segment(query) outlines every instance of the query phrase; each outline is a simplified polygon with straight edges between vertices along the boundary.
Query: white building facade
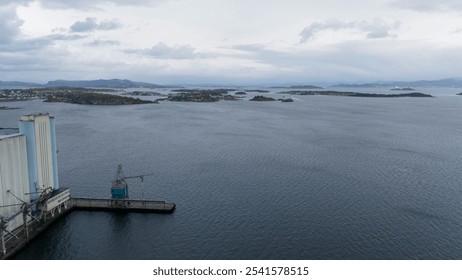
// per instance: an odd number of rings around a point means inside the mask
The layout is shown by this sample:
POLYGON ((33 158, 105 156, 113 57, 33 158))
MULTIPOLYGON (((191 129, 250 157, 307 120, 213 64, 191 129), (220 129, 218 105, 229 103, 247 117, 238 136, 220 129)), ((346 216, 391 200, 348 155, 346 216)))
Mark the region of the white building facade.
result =
MULTIPOLYGON (((9 217, 21 210, 22 201, 30 202, 29 189, 29 182, 27 158, 26 139, 24 135, 18 134, 13 135, 0 136, 0 207, 0 216, 5 217, 9 217)), ((23 224, 23 217, 20 215, 8 223, 7 229, 11 231, 23 224)))
POLYGON ((19 123, 19 134, 0 136, 0 218, 8 219, 7 228, 10 232, 23 224, 23 216, 19 215, 12 220, 8 218, 20 212, 24 203, 29 203, 37 198, 46 189, 58 190, 57 153, 55 134, 55 127, 54 118, 46 114, 36 114, 32 115, 21 116, 19 123))

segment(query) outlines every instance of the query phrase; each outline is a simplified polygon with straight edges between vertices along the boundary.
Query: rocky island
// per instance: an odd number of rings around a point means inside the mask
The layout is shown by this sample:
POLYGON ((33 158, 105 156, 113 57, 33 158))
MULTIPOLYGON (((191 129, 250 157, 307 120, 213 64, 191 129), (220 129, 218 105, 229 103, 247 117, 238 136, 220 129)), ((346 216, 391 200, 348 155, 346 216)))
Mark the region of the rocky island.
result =
MULTIPOLYGON (((37 99, 42 99, 46 102, 58 102, 78 104, 89 105, 129 105, 136 104, 157 103, 157 101, 142 100, 137 98, 127 97, 104 93, 100 90, 84 88, 33 88, 29 89, 0 90, 0 101, 23 101, 37 99)), ((113 90, 105 90, 109 92, 113 90)))
POLYGON ((168 95, 167 98, 168 101, 181 102, 216 102, 222 100, 234 101, 239 99, 236 97, 228 94, 229 92, 235 90, 225 89, 180 89, 171 91, 175 93, 173 93, 168 95))
POLYGON ((158 92, 144 91, 134 91, 132 92, 128 92, 122 93, 122 95, 129 96, 165 96, 167 95, 158 92))
POLYGON ((11 110, 20 109, 18 108, 4 106, 0 106, 0 110, 11 110))
POLYGON ((43 102, 58 102, 78 104, 85 105, 130 105, 139 104, 158 103, 157 101, 143 100, 136 98, 126 97, 114 95, 98 93, 78 92, 69 92, 65 93, 54 93, 49 95, 43 102))
POLYGON ((266 93, 270 92, 268 90, 256 89, 253 89, 249 90, 243 90, 246 92, 261 93, 266 93))
POLYGON ((253 98, 249 100, 252 101, 276 101, 276 99, 270 97, 260 96, 256 96, 253 98))
POLYGON ((408 97, 433 97, 432 95, 415 92, 414 93, 392 94, 385 94, 365 93, 349 92, 331 91, 327 90, 329 91, 290 91, 280 92, 280 94, 304 95, 316 95, 335 96, 339 96, 362 97, 370 97, 385 98, 408 97))

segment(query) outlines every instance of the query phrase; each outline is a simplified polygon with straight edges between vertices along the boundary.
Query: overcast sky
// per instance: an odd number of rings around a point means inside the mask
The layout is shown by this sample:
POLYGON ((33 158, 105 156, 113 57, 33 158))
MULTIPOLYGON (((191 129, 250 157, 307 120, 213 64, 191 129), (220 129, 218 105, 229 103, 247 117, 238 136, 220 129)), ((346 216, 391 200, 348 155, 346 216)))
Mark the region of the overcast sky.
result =
POLYGON ((284 0, 130 0, 0 0, 0 80, 7 81, 13 80, 39 82, 58 79, 95 79, 120 78, 157 83, 221 83, 248 84, 366 82, 384 80, 401 80, 434 79, 462 76, 462 0, 348 0, 284 0))

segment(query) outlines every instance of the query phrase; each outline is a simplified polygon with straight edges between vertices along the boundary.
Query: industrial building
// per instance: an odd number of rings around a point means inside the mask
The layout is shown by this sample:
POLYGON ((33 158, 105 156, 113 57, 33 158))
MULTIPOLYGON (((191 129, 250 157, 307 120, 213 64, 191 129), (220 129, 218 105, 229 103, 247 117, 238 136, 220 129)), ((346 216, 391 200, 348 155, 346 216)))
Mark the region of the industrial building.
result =
MULTIPOLYGON (((22 204, 21 200, 30 202, 30 198, 25 194, 29 192, 29 178, 27 160, 26 137, 20 134, 13 134, 15 135, 0 136, 0 207, 0 216, 5 217, 10 217, 20 210, 22 204)), ((22 225, 22 216, 16 217, 7 224, 7 230, 12 231, 22 225)))
POLYGON ((4 255, 6 248, 5 244, 12 238, 20 239, 24 237, 28 238, 28 227, 35 221, 43 220, 49 212, 54 214, 55 208, 60 209, 67 206, 67 202, 71 197, 68 189, 59 190, 57 160, 57 151, 54 118, 46 114, 23 115, 19 122, 19 134, 0 136, 0 228, 1 248, 4 255))
POLYGON ((172 213, 177 205, 163 201, 144 200, 143 181, 145 176, 153 176, 149 174, 125 177, 122 172, 122 166, 119 164, 116 178, 113 182, 111 190, 112 199, 80 198, 71 198, 69 189, 59 187, 58 179, 57 150, 54 118, 45 113, 21 116, 19 123, 19 133, 8 135, 0 136, 0 259, 7 259, 26 246, 26 244, 60 217, 74 210, 126 211, 172 213), (140 178, 142 183, 142 200, 128 199, 128 186, 125 179, 140 178))

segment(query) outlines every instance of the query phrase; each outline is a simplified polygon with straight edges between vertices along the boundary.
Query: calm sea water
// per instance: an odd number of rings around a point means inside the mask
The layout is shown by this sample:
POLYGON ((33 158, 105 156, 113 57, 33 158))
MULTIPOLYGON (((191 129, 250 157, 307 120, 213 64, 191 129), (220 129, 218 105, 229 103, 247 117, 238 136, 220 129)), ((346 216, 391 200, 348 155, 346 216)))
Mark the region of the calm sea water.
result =
MULTIPOLYGON (((22 109, 0 112, 0 127, 14 127, 20 115, 36 112, 48 112, 56 117, 60 184, 70 188, 74 197, 110 197, 110 182, 115 175, 117 164, 123 164, 125 175, 156 174, 145 178, 145 197, 175 202, 178 209, 171 215, 133 213, 75 212, 60 220, 18 255, 16 259, 462 259, 462 96, 455 96, 461 89, 419 89, 420 92, 432 94, 438 98, 410 98, 388 99, 318 96, 297 96, 294 103, 232 101, 213 103, 168 103, 127 106, 88 106, 68 104, 50 104, 34 101, 7 104, 22 109)), ((129 181, 132 198, 140 197, 140 181, 136 179, 129 181)), ((362 91, 379 92, 376 88, 362 91)))

